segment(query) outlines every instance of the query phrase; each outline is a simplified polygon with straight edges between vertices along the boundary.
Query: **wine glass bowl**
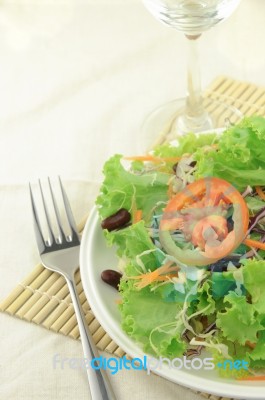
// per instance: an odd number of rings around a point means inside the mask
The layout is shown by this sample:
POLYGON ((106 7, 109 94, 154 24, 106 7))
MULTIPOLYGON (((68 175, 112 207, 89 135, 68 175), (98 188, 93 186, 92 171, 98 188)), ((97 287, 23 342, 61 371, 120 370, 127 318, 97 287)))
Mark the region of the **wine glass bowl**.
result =
MULTIPOLYGON (((241 0, 143 0, 143 3, 153 16, 165 24, 185 34, 188 44, 187 95, 183 104, 181 103, 180 111, 175 110, 176 116, 174 122, 172 119, 167 122, 177 134, 185 134, 192 131, 199 132, 209 130, 217 127, 215 120, 211 114, 206 109, 203 100, 201 86, 199 56, 197 46, 198 39, 203 31, 207 30, 230 16, 239 4, 241 0)), ((155 110, 154 115, 149 118, 144 126, 144 134, 150 134, 147 130, 149 126, 153 135, 161 132, 154 130, 153 121, 157 119, 159 115, 165 126, 165 119, 168 114, 172 114, 172 106, 172 102, 155 110)), ((176 99, 175 106, 180 102, 176 99)))
POLYGON ((143 0, 144 4, 151 14, 162 22, 188 35, 199 35, 204 31, 209 29, 218 23, 230 16, 240 2, 240 0, 161 0, 143 0))

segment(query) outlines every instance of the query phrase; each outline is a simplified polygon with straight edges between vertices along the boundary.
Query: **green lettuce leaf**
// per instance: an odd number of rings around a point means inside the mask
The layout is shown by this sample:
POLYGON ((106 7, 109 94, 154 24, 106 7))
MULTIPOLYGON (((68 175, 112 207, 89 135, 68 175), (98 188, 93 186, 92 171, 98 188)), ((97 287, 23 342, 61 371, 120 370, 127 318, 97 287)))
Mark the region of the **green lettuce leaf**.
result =
POLYGON ((150 292, 150 288, 145 288, 140 291, 135 290, 131 281, 127 282, 123 281, 120 288, 123 298, 123 302, 120 306, 122 321, 122 328, 127 334, 143 345, 143 350, 150 354, 153 354, 157 356, 174 357, 182 356, 186 348, 186 344, 181 338, 183 326, 180 320, 176 321, 176 317, 181 308, 174 303, 170 303, 166 302, 157 294, 150 292))
POLYGON ((249 210, 253 215, 254 212, 254 214, 261 210, 261 209, 265 207, 265 202, 258 197, 251 197, 247 196, 245 199, 246 202, 249 210))
MULTIPOLYGON (((250 354, 250 358, 254 361, 263 360, 265 363, 265 331, 261 331, 259 334, 259 337, 256 345, 252 352, 250 354)), ((264 362, 264 366, 265 368, 265 364, 264 362)))
POLYGON ((206 146, 210 146, 218 142, 218 136, 214 133, 200 135, 196 135, 193 133, 189 133, 189 134, 182 136, 178 138, 178 145, 176 146, 172 144, 165 144, 155 147, 154 154, 159 157, 177 157, 182 155, 186 153, 192 154, 198 150, 196 149, 206 146))
POLYGON ((220 335, 218 338, 218 343, 222 343, 228 347, 228 353, 231 358, 229 359, 226 358, 221 354, 215 350, 212 351, 212 355, 214 359, 214 363, 218 372, 219 376, 223 378, 227 378, 231 379, 232 378, 237 379, 245 377, 249 375, 250 359, 248 353, 249 348, 227 340, 226 338, 220 335), (239 368, 234 366, 238 366, 237 365, 239 361, 240 365, 239 368))
POLYGON ((229 292, 230 291, 232 291, 236 289, 236 284, 235 279, 232 272, 228 271, 229 272, 224 271, 226 272, 214 273, 213 273, 211 277, 212 295, 215 300, 223 299, 229 292))
MULTIPOLYGON (((155 292, 160 294, 162 298, 165 302, 175 302, 183 305, 185 301, 187 295, 194 286, 194 281, 187 279, 187 281, 179 286, 181 286, 181 291, 179 287, 178 291, 175 284, 170 282, 166 284, 162 285, 155 289, 155 292)), ((190 294, 188 301, 190 305, 193 301, 198 299, 198 295, 199 294, 195 293, 194 294, 190 294)), ((189 315, 189 310, 188 313, 189 315)))
MULTIPOLYGON (((105 230, 105 237, 106 237, 108 246, 117 245, 117 255, 121 258, 125 258, 128 264, 134 265, 137 268, 132 271, 131 275, 135 275, 136 271, 140 271, 144 272, 141 266, 141 262, 147 271, 150 270, 152 271, 161 266, 162 263, 165 257, 164 253, 154 245, 145 227, 144 220, 120 230, 109 232, 105 230)), ((127 268, 126 272, 128 275, 129 271, 127 268)))
POLYGON ((255 343, 257 342, 257 333, 264 328, 260 322, 260 318, 257 313, 253 305, 248 303, 246 297, 237 295, 235 292, 230 292, 226 297, 225 295, 224 301, 228 303, 230 307, 229 308, 225 308, 225 312, 218 312, 217 315, 216 325, 221 330, 223 335, 229 340, 236 342, 243 345, 248 341, 255 343))
POLYGON ((199 150, 195 154, 195 158, 197 162, 197 169, 196 174, 197 178, 208 176, 213 176, 225 179, 239 189, 243 189, 248 185, 254 186, 259 185, 265 185, 265 119, 261 117, 256 116, 246 118, 239 124, 230 128, 221 135, 218 144, 218 151, 211 150, 205 154, 199 150))
POLYGON ((199 298, 199 300, 197 306, 197 311, 202 311, 202 315, 206 315, 207 316, 212 314, 215 313, 216 309, 216 304, 214 298, 213 300, 212 291, 211 285, 208 279, 203 284, 198 290, 197 294, 199 298))
POLYGON ((258 370, 257 369, 264 371, 265 371, 265 360, 250 360, 250 368, 258 370))
POLYGON ((252 260, 250 259, 244 262, 243 272, 244 284, 246 289, 251 296, 251 299, 254 309, 261 313, 265 314, 265 260, 252 260))
POLYGON ((150 218, 153 207, 160 201, 166 202, 168 198, 167 192, 168 188, 168 182, 171 176, 170 174, 156 171, 140 174, 135 174, 128 171, 121 165, 122 155, 115 155, 106 162, 103 170, 105 178, 101 187, 101 192, 97 198, 96 203, 98 207, 98 211, 101 218, 103 219, 117 212, 119 209, 124 208, 131 212, 134 207, 143 211, 143 217, 146 221, 150 218))

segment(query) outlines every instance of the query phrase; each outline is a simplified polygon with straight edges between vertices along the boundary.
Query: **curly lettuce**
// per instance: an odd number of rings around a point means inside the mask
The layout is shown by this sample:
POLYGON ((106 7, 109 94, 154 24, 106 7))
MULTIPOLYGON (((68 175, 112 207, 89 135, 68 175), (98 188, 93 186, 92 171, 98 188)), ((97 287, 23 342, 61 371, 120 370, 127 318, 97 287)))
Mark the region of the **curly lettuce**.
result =
POLYGON ((119 209, 124 208, 130 211, 134 208, 142 210, 144 219, 148 221, 152 209, 159 202, 165 202, 169 199, 167 194, 168 186, 168 182, 171 176, 171 175, 163 172, 153 171, 140 174, 136 174, 126 170, 121 162, 122 156, 120 155, 115 155, 108 160, 105 164, 103 171, 105 178, 101 187, 101 192, 97 198, 96 203, 100 217, 103 219, 117 212, 119 209))
POLYGON ((117 248, 117 255, 121 258, 123 258, 127 264, 127 269, 126 271, 127 275, 134 275, 140 272, 151 270, 151 271, 159 267, 165 258, 165 254, 154 245, 144 225, 144 220, 120 230, 112 232, 105 232, 105 236, 107 240, 107 244, 111 246, 115 244, 117 248))
POLYGON ((199 149, 195 153, 195 158, 197 162, 197 169, 196 174, 197 178, 208 176, 215 176, 226 180, 239 189, 243 189, 250 184, 252 186, 261 185, 265 185, 265 121, 264 117, 254 116, 246 118, 240 123, 226 130, 219 138, 217 152, 213 149, 206 154, 199 149))
POLYGON ((184 327, 181 321, 176 322, 177 313, 181 310, 181 306, 174 303, 166 303, 159 294, 151 292, 149 287, 145 288, 140 291, 136 290, 132 282, 123 280, 120 289, 122 295, 123 301, 120 306, 120 310, 122 317, 122 328, 127 334, 143 345, 143 349, 150 354, 159 355, 167 357, 177 357, 183 355, 187 345, 181 336, 182 331, 184 327))
POLYGON ((192 154, 196 152, 199 148, 203 148, 205 152, 205 148, 210 149, 210 147, 218 142, 218 135, 215 133, 211 133, 199 135, 194 133, 190 133, 179 137, 177 141, 177 145, 169 143, 157 146, 154 150, 154 155, 161 157, 176 157, 181 156, 184 154, 192 154))

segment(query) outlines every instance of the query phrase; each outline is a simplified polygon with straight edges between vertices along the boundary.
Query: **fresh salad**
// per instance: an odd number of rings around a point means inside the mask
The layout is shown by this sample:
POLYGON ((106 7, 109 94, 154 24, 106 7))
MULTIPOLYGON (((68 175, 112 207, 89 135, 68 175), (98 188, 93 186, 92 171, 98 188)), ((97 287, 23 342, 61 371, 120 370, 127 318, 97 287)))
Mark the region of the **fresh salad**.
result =
POLYGON ((211 352, 216 364, 228 360, 244 359, 250 367, 246 370, 220 369, 221 375, 238 379, 265 380, 265 118, 254 116, 246 118, 239 124, 231 127, 220 135, 215 133, 196 135, 192 133, 179 138, 178 143, 165 144, 157 147, 149 154, 135 157, 115 155, 108 160, 104 167, 104 180, 96 202, 107 244, 116 247, 122 276, 118 288, 121 295, 120 309, 122 329, 140 345, 146 353, 170 358, 199 355, 204 348, 211 352))

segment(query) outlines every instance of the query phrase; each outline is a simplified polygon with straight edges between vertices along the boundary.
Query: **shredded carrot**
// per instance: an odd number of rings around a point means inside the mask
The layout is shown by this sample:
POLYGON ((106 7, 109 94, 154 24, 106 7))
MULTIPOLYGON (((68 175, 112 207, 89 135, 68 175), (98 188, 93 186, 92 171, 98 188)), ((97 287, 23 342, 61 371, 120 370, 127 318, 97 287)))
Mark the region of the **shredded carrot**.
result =
POLYGON ((214 149, 218 149, 219 147, 219 145, 217 144, 213 144, 209 146, 212 147, 214 149))
POLYGON ((256 344, 251 342, 247 340, 245 344, 247 346, 251 348, 252 349, 254 349, 256 346, 256 344))
POLYGON ((178 275, 179 267, 175 265, 172 265, 172 261, 170 261, 165 264, 157 269, 151 272, 150 272, 136 276, 131 276, 130 279, 139 279, 139 282, 136 283, 136 287, 140 289, 141 289, 156 281, 165 281, 169 279, 170 278, 179 276, 178 275))
POLYGON ((265 375, 257 375, 255 376, 250 376, 239 378, 236 379, 238 380, 254 381, 264 381, 265 379, 265 375))
POLYGON ((142 156, 132 156, 124 157, 125 160, 134 161, 154 161, 158 162, 159 161, 160 163, 160 159, 151 155, 144 155, 142 156))
POLYGON ((179 161, 182 157, 163 157, 161 158, 160 159, 160 160, 170 162, 175 162, 179 161))
POLYGON ((245 244, 250 247, 259 248, 257 249, 265 250, 265 243, 260 242, 255 240, 250 239, 246 239, 242 242, 245 244))
POLYGON ((261 199, 265 201, 265 195, 263 191, 260 186, 256 186, 255 188, 258 195, 261 199))
POLYGON ((120 299, 115 299, 115 304, 120 305, 118 304, 122 304, 122 300, 120 299))
POLYGON ((142 220, 142 210, 138 209, 139 210, 135 210, 133 217, 133 223, 136 223, 142 220))
POLYGON ((163 157, 165 158, 158 157, 151 155, 145 155, 141 156, 132 156, 124 157, 125 160, 134 161, 148 161, 155 162, 159 163, 164 161, 167 162, 176 162, 180 160, 182 158, 180 157, 163 157))
POLYGON ((175 194, 173 190, 173 184, 170 182, 168 187, 167 194, 169 198, 170 200, 175 194))

